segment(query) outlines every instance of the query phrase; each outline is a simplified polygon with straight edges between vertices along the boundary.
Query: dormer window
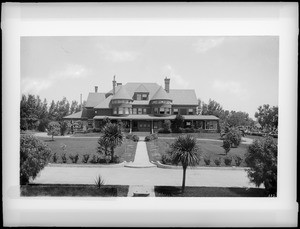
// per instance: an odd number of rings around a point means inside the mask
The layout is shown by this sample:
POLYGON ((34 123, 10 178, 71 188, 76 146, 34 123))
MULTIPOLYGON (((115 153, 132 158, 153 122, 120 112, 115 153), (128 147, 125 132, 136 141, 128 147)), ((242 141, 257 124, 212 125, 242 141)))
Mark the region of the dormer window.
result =
POLYGON ((142 100, 148 100, 148 93, 135 93, 135 100, 141 101, 142 100))

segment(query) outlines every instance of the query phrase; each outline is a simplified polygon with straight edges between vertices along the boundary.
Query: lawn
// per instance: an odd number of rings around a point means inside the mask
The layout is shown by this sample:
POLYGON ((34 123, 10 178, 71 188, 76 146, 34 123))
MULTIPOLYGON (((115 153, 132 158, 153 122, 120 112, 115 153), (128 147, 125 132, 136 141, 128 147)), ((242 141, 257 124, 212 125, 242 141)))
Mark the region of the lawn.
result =
MULTIPOLYGON (((49 140, 50 139, 45 140, 44 138, 39 138, 47 144, 52 151, 52 156, 55 152, 58 157, 57 163, 62 163, 62 159, 61 157, 63 153, 62 145, 66 145, 66 151, 65 149, 68 164, 73 163, 69 157, 70 155, 74 155, 79 154, 79 159, 77 163, 82 164, 83 154, 90 154, 89 161, 92 159, 93 155, 100 156, 97 152, 98 142, 98 138, 58 138, 53 141, 49 140)), ((137 143, 127 139, 125 139, 122 145, 115 149, 115 155, 120 156, 120 162, 127 161, 133 161, 134 159, 136 148, 137 143)), ((53 161, 53 157, 51 157, 50 163, 54 163, 53 161)))
MULTIPOLYGON (((211 162, 209 166, 216 166, 214 163, 214 159, 221 157, 221 166, 226 166, 224 163, 224 159, 226 156, 224 150, 222 146, 224 144, 220 141, 221 142, 213 141, 198 140, 197 142, 200 147, 200 156, 201 160, 199 165, 202 166, 207 166, 205 163, 203 158, 209 157, 211 158, 211 162)), ((164 153, 165 155, 170 143, 174 142, 175 139, 159 139, 149 142, 147 142, 147 148, 150 161, 161 161, 161 158, 164 153)), ((232 148, 228 154, 226 155, 229 156, 238 156, 242 158, 243 160, 240 166, 246 166, 244 159, 245 154, 247 151, 248 146, 243 144, 242 144, 237 148, 232 148)), ((231 165, 235 165, 234 159, 231 165)))
POLYGON ((220 133, 172 133, 168 134, 162 133, 158 133, 158 137, 178 137, 180 135, 184 134, 184 135, 188 134, 194 136, 195 138, 212 139, 218 140, 222 139, 220 137, 220 133))
POLYGON ((226 187, 185 187, 185 191, 182 195, 181 191, 181 187, 165 186, 155 186, 155 196, 158 197, 267 197, 267 196, 264 189, 258 188, 238 188, 234 187, 230 188, 226 187))
POLYGON ((92 197, 96 196, 105 197, 126 197, 128 193, 129 186, 115 185, 103 185, 100 189, 93 185, 73 185, 51 184, 44 185, 37 184, 32 184, 28 185, 21 185, 21 196, 58 196, 62 197, 67 196, 71 196, 92 197))

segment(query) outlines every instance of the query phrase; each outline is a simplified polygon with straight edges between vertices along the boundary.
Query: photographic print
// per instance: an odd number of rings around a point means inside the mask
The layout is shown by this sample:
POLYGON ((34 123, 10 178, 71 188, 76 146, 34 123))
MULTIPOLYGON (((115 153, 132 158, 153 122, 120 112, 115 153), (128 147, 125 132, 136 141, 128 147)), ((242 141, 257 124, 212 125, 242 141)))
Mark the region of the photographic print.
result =
POLYGON ((279 36, 208 36, 126 37, 103 36, 99 37, 75 37, 21 37, 21 86, 20 119, 21 142, 20 155, 20 179, 22 196, 89 196, 112 197, 276 197, 277 191, 278 88, 279 36))
POLYGON ((209 226, 220 227, 297 226, 298 205, 296 196, 297 140, 297 73, 298 5, 291 3, 189 3, 65 3, 3 4, 1 27, 3 33, 2 112, 3 220, 5 226, 102 226, 134 227, 138 226, 191 227, 209 226))

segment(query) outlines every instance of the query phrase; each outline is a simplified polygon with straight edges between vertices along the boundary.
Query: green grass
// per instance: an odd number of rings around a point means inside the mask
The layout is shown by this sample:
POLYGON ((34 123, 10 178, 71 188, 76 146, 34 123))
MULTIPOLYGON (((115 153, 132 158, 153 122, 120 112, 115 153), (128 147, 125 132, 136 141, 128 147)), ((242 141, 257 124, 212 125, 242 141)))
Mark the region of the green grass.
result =
POLYGON ((99 137, 103 134, 102 133, 98 132, 85 133, 81 133, 77 132, 79 133, 75 133, 71 136, 76 137, 99 137))
POLYGON ((37 184, 33 184, 29 185, 21 185, 21 196, 58 196, 56 197, 70 196, 93 197, 93 196, 110 197, 126 197, 128 193, 129 186, 115 185, 104 185, 99 189, 94 185, 73 185, 51 184, 43 185, 37 184))
POLYGON ((267 197, 264 189, 256 188, 240 188, 214 187, 185 187, 185 192, 181 194, 181 187, 167 186, 155 186, 155 196, 158 197, 267 197))
POLYGON ((220 133, 169 133, 171 134, 158 133, 158 137, 178 137, 180 135, 185 134, 183 135, 187 134, 191 135, 197 138, 210 139, 220 140, 221 139, 220 137, 220 133))
MULTIPOLYGON (((74 155, 79 154, 79 159, 77 163, 79 164, 83 164, 82 159, 84 154, 90 154, 90 161, 93 155, 100 156, 97 152, 98 142, 98 138, 58 138, 53 141, 49 140, 45 140, 44 138, 39 138, 47 144, 52 151, 52 156, 55 152, 58 157, 57 163, 62 163, 61 155, 64 153, 61 147, 62 145, 66 145, 66 150, 67 164, 71 164, 72 162, 69 157, 69 155, 74 155)), ((127 139, 125 139, 122 145, 115 149, 115 155, 120 156, 120 162, 127 161, 133 161, 134 159, 136 148, 137 143, 127 139)), ((53 158, 51 157, 50 163, 53 163, 53 158)))
MULTIPOLYGON (((207 157, 211 157, 211 162, 209 166, 216 166, 214 163, 214 159, 218 158, 222 158, 221 166, 226 166, 224 163, 224 158, 226 157, 225 152, 222 146, 222 142, 207 141, 203 140, 198 140, 197 142, 200 147, 200 156, 201 160, 199 165, 202 166, 207 166, 204 161, 203 158, 207 157)), ((170 147, 169 146, 175 139, 160 139, 149 142, 147 142, 147 148, 150 161, 161 161, 162 154, 166 154, 166 150, 170 147)), ((226 155, 229 156, 238 156, 242 158, 243 160, 240 166, 246 166, 245 162, 244 161, 245 154, 247 151, 248 146, 243 144, 242 144, 237 148, 231 148, 230 152, 226 155)), ((231 165, 235 165, 234 159, 231 165)))

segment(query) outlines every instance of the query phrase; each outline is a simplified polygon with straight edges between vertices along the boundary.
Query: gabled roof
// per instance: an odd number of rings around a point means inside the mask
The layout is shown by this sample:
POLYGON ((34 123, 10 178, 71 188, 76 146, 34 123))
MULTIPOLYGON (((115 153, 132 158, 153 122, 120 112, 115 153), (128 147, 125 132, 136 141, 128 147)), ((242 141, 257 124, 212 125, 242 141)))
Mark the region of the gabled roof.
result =
POLYGON ((195 90, 191 89, 171 89, 168 94, 169 94, 170 98, 171 97, 173 101, 172 100, 173 105, 193 105, 197 106, 198 105, 198 101, 196 95, 195 90))
POLYGON ((105 93, 89 93, 85 107, 94 107, 99 104, 99 103, 105 99, 105 93))
POLYGON ((123 86, 121 86, 118 91, 117 90, 114 96, 113 94, 112 100, 119 99, 123 99, 132 100, 132 96, 129 95, 125 87, 123 86))
POLYGON ((97 109, 103 108, 101 109, 109 108, 109 104, 113 96, 111 95, 109 96, 104 100, 101 102, 96 106, 93 108, 99 108, 97 109))
POLYGON ((137 87, 139 88, 135 89, 135 92, 149 92, 149 91, 142 83, 137 87))
POLYGON ((63 119, 81 119, 82 115, 82 111, 81 111, 74 113, 70 115, 63 117, 63 119))
POLYGON ((163 88, 163 87, 160 86, 156 93, 155 93, 151 99, 152 100, 172 100, 170 96, 168 94, 163 88))

